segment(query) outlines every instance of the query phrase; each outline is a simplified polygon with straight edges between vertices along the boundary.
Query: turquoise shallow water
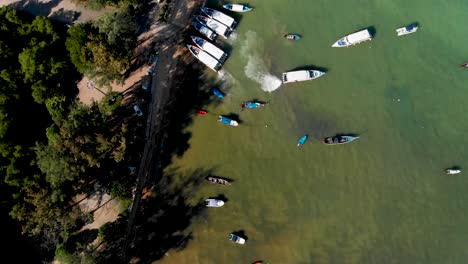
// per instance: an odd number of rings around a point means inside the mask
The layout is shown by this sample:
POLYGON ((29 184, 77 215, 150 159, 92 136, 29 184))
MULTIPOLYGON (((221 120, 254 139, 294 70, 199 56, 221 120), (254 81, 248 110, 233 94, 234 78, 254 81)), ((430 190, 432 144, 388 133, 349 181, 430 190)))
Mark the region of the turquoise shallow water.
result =
POLYGON ((468 223, 468 179, 466 175, 446 176, 441 171, 454 164, 468 169, 468 139, 465 135, 468 130, 468 72, 456 67, 468 58, 468 0, 438 1, 434 0, 394 1, 294 0, 266 0, 247 3, 256 10, 242 15, 235 38, 226 43, 232 47, 231 55, 225 67, 223 90, 228 94, 221 104, 212 104, 207 109, 214 114, 238 113, 244 123, 234 129, 217 123, 215 116, 197 116, 188 130, 192 133, 189 151, 173 161, 183 177, 186 173, 199 168, 212 169, 219 175, 234 179, 235 183, 226 189, 206 184, 189 199, 194 203, 206 197, 224 194, 229 200, 224 207, 210 210, 192 223, 193 239, 183 251, 169 253, 162 263, 250 263, 258 259, 274 263, 465 263, 468 258, 468 237, 465 230, 468 223), (262 91, 274 89, 281 72, 304 66, 316 66, 328 69, 326 76, 313 81, 281 86, 272 92, 262 91), (374 40, 354 47, 338 49, 330 47, 333 42, 347 34, 372 25, 376 32, 374 40), (341 146, 322 146, 318 140, 338 133, 354 133, 362 135, 356 142, 341 146), (240 112, 240 102, 254 97, 271 103, 263 109, 240 112), (395 29, 416 21, 422 26, 417 33, 404 37, 396 37, 395 29), (228 233, 243 229, 249 238, 246 245, 235 245, 227 240, 228 233), (290 42, 281 38, 287 32, 304 35, 300 42, 290 42), (310 140, 301 148, 296 147, 297 140, 304 134, 310 134, 310 140))

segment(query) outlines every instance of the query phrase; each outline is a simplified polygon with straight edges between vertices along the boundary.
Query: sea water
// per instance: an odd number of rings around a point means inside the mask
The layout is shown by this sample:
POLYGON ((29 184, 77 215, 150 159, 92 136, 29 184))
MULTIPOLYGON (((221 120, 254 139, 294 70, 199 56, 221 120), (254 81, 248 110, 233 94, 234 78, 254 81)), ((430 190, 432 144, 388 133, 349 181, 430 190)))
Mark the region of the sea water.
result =
MULTIPOLYGON (((468 169, 468 103, 468 71, 460 69, 459 65, 468 59, 468 0, 439 1, 435 0, 363 0, 359 1, 333 0, 257 0, 241 2, 255 8, 252 12, 234 15, 239 21, 236 38, 224 43, 231 51, 221 79, 226 98, 208 105, 206 109, 215 115, 197 116, 187 130, 191 133, 190 148, 180 157, 175 158, 171 168, 179 173, 179 177, 189 177, 196 169, 208 170, 217 175, 233 179, 234 183, 228 187, 205 184, 191 191, 186 200, 194 205, 207 198, 222 195, 228 200, 222 208, 210 208, 204 213, 195 217, 185 233, 191 232, 192 238, 184 249, 170 251, 161 263, 249 263, 261 259, 268 263, 466 263, 468 257, 466 228, 468 224, 468 175, 444 175, 443 169, 455 165, 468 169), (282 72, 303 68, 324 69, 327 75, 312 81, 281 85, 280 77, 282 72), (347 48, 330 48, 337 38, 368 27, 374 34, 374 40, 347 48), (347 133, 358 134, 361 138, 347 145, 325 146, 318 142, 325 137, 347 133), (242 122, 239 127, 224 126, 216 121, 217 115, 237 113, 242 122), (414 34, 397 38, 395 29, 416 22, 421 28, 414 34), (252 99, 269 102, 264 108, 241 111, 241 102, 252 99), (248 239, 245 245, 238 245, 228 240, 229 233, 242 230, 248 239), (296 33, 303 36, 298 42, 284 40, 283 34, 296 33), (297 140, 305 134, 309 134, 309 139, 301 148, 296 147, 297 140)), ((207 4, 222 10, 217 0, 207 4)))

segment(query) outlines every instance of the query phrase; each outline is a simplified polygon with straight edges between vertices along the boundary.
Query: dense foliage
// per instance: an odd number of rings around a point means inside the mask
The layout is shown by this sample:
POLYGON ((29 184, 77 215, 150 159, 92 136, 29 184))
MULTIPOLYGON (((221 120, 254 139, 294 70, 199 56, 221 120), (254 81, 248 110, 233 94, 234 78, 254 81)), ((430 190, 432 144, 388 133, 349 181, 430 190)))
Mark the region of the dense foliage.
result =
POLYGON ((11 210, 10 215, 21 224, 23 233, 44 238, 40 244, 50 250, 64 242, 90 220, 90 216, 82 213, 73 199, 78 194, 90 194, 97 186, 119 195, 128 196, 131 189, 123 187, 129 182, 124 164, 127 148, 127 127, 115 117, 115 112, 119 108, 122 98, 116 94, 100 103, 87 106, 75 102, 76 82, 79 77, 77 70, 82 73, 94 72, 106 82, 119 77, 128 67, 128 62, 135 43, 135 27, 129 14, 125 12, 116 12, 105 17, 96 24, 83 24, 71 27, 68 33, 65 26, 55 25, 45 17, 33 17, 3 6, 0 10, 0 110, 0 186, 2 197, 2 210, 11 210))
POLYGON ((94 24, 88 23, 76 25, 71 28, 69 32, 69 36, 66 42, 66 46, 70 53, 71 60, 75 66, 81 73, 85 73, 100 80, 100 83, 107 83, 113 80, 120 79, 125 71, 129 66, 129 61, 133 53, 136 41, 136 25, 131 14, 131 7, 120 11, 108 14, 94 24))

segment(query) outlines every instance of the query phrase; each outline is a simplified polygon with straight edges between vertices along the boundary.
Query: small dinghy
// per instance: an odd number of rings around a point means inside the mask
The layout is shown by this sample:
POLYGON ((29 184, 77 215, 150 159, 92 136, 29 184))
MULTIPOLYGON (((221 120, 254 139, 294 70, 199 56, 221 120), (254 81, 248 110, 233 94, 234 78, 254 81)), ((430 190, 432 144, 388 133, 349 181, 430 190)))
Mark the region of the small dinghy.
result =
POLYGON ((301 146, 307 141, 308 137, 308 135, 305 135, 299 139, 297 143, 297 147, 301 146))
POLYGON ((239 125, 239 123, 238 122, 234 120, 223 116, 219 116, 217 120, 223 124, 230 125, 228 126, 233 126, 235 127, 239 125))
POLYGON ((229 240, 239 244, 245 244, 246 241, 245 238, 243 238, 239 236, 234 234, 230 234, 229 240))
POLYGON ((290 40, 296 40, 294 41, 300 40, 301 36, 297 34, 287 34, 283 36, 285 37, 283 38, 290 40))
POLYGON ((221 99, 223 99, 225 97, 224 93, 221 92, 218 88, 214 87, 212 87, 211 90, 215 96, 216 96, 221 99))
POLYGON ((467 62, 463 64, 460 66, 463 68, 468 68, 468 62, 467 62))
POLYGON ((196 109, 196 113, 199 115, 204 115, 208 114, 208 111, 202 109, 198 109, 197 111, 196 109))
POLYGON ((414 33, 418 30, 418 26, 415 24, 411 24, 413 25, 408 25, 408 26, 396 29, 397 35, 398 36, 408 35, 409 34, 414 33))
POLYGON ((330 145, 336 145, 349 143, 359 138, 360 137, 346 136, 336 136, 332 137, 326 138, 322 141, 323 144, 330 145))
POLYGON ((231 185, 231 182, 225 179, 219 177, 211 176, 207 176, 209 177, 204 178, 211 183, 221 185, 227 185, 225 186, 231 185))
POLYGON ((224 201, 216 199, 206 199, 205 202, 205 206, 208 207, 222 207, 224 205, 224 201))
POLYGON ((253 9, 247 6, 236 4, 226 4, 222 6, 224 8, 231 11, 236 12, 247 12, 252 10, 253 9))
POLYGON ((456 168, 449 168, 445 170, 445 173, 447 174, 454 175, 452 174, 457 174, 461 173, 461 170, 456 168))
POLYGON ((243 110, 245 108, 249 109, 253 109, 262 107, 266 105, 267 104, 259 102, 253 101, 245 101, 247 102, 243 102, 241 106, 242 106, 243 110))

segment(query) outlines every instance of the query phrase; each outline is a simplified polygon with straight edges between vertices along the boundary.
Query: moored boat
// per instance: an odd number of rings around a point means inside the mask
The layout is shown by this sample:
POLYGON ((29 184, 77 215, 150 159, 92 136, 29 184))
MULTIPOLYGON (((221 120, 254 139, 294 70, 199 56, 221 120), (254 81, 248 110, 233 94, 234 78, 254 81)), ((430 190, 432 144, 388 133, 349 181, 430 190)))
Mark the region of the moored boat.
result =
POLYGON ((230 125, 228 126, 233 126, 235 127, 239 125, 239 123, 238 122, 234 120, 223 116, 219 116, 217 120, 223 124, 230 125))
POLYGON ((227 58, 227 54, 222 50, 204 39, 195 36, 191 36, 192 41, 200 48, 207 52, 220 62, 224 62, 227 58))
POLYGON ((262 107, 266 105, 267 104, 255 101, 245 101, 247 102, 243 102, 241 106, 243 107, 241 108, 253 109, 262 107))
POLYGON ((303 136, 299 139, 297 143, 297 147, 301 146, 302 145, 307 141, 308 137, 308 135, 305 135, 303 136))
POLYGON ((370 33, 368 29, 366 29, 347 35, 344 37, 335 42, 332 46, 333 47, 346 47, 358 44, 362 42, 367 41, 372 39, 372 35, 370 33))
POLYGON ((289 40, 296 40, 296 41, 300 39, 301 37, 300 35, 296 34, 286 34, 285 36, 284 34, 284 38, 288 39, 289 40))
POLYGON ((217 34, 207 27, 203 25, 196 21, 193 21, 192 24, 200 33, 206 37, 211 40, 213 40, 216 38, 217 34))
POLYGON ((333 145, 344 144, 349 143, 359 138, 360 137, 348 136, 335 136, 333 137, 326 138, 321 142, 324 144, 329 145, 333 145))
POLYGON ((201 8, 201 9, 208 17, 212 18, 233 29, 236 27, 237 23, 233 18, 221 12, 210 8, 204 7, 201 8))
POLYGON ((210 207, 222 207, 224 205, 224 201, 216 199, 206 199, 205 202, 205 206, 210 207))
POLYGON ((241 237, 238 235, 234 234, 230 234, 229 240, 230 240, 236 243, 241 244, 245 244, 246 240, 245 238, 241 237))
POLYGON ((204 115, 208 114, 208 111, 201 109, 197 109, 196 112, 198 115, 204 115))
POLYGON ((445 170, 446 175, 447 174, 453 174, 451 175, 456 174, 462 173, 461 172, 461 170, 457 168, 449 168, 445 170))
POLYGON ((218 88, 214 87, 212 87, 211 90, 214 95, 219 98, 222 99, 225 97, 224 93, 221 92, 218 88))
POLYGON ((187 45, 187 46, 189 50, 196 58, 207 66, 211 69, 216 72, 222 67, 221 63, 206 52, 195 46, 191 45, 187 45))
POLYGON ((249 7, 244 5, 234 4, 227 4, 223 5, 223 9, 224 8, 231 11, 236 12, 247 12, 252 10, 253 9, 249 7))
POLYGON ((463 64, 460 66, 463 68, 468 68, 468 62, 467 62, 463 64))
POLYGON ((223 36, 224 38, 228 38, 232 31, 229 27, 214 19, 205 16, 199 15, 195 15, 197 16, 193 16, 203 25, 206 26, 215 32, 219 35, 223 36))
POLYGON ((418 30, 418 26, 416 24, 412 24, 401 28, 396 29, 397 35, 398 36, 408 35, 409 34, 414 33, 418 30))
POLYGON ((298 71, 294 71, 288 72, 282 74, 282 82, 285 83, 295 82, 302 81, 312 80, 320 77, 324 75, 325 73, 320 71, 314 70, 302 70, 298 71))
POLYGON ((207 176, 209 177, 204 178, 208 181, 214 184, 223 185, 231 185, 231 182, 225 179, 219 177, 211 176, 207 176))

